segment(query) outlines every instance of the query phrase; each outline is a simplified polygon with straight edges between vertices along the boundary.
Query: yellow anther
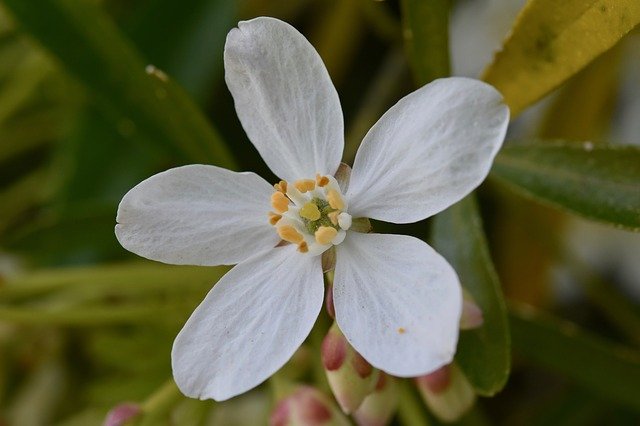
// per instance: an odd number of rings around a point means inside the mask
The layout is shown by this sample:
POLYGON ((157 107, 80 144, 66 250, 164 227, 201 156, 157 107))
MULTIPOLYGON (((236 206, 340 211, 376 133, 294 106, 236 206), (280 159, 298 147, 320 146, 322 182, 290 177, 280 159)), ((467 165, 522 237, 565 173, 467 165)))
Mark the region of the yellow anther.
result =
POLYGON ((334 209, 340 210, 344 209, 344 202, 341 197, 338 191, 332 189, 328 191, 327 196, 327 202, 328 200, 330 206, 334 209))
POLYGON ((269 212, 269 223, 272 225, 276 225, 276 223, 283 217, 279 214, 273 213, 274 212, 269 212))
POLYGON ((311 179, 302 179, 295 182, 294 185, 301 193, 304 193, 312 190, 315 189, 315 181, 311 179))
POLYGON ((319 174, 317 174, 316 177, 316 183, 319 187, 323 187, 327 185, 329 182, 329 178, 326 176, 322 176, 319 174))
POLYGON ((403 327, 399 327, 397 331, 398 331, 399 334, 404 334, 406 331, 407 330, 403 327))
POLYGON ((322 245, 328 244, 335 238, 337 234, 337 230, 335 228, 331 227, 324 226, 320 226, 315 233, 315 238, 316 242, 322 245))
POLYGON ((302 253, 307 253, 309 250, 307 243, 303 241, 304 242, 299 243, 298 246, 298 250, 302 253))
POLYGON ((304 239, 302 234, 297 231, 293 226, 287 225, 282 225, 277 228, 278 234, 282 240, 296 244, 302 243, 304 239))
POLYGON ((284 213, 288 210, 289 200, 282 192, 274 192, 271 197, 271 202, 272 206, 276 212, 280 213, 284 213))
POLYGON ((315 221, 321 218, 321 214, 316 204, 312 202, 308 202, 300 209, 299 214, 301 217, 307 219, 311 221, 315 221))
POLYGON ((340 213, 339 211, 335 211, 333 212, 332 212, 327 215, 329 219, 333 225, 338 225, 338 217, 340 213))
POLYGON ((274 185, 275 190, 280 192, 284 194, 286 194, 287 190, 287 182, 283 180, 280 181, 280 182, 274 185))

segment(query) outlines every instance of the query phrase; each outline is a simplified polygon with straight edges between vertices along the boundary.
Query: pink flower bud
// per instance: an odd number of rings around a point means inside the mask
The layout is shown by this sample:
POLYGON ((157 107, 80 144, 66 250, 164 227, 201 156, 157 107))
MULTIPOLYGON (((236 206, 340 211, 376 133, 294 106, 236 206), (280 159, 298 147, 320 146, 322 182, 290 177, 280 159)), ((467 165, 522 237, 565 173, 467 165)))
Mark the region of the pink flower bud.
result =
POLYGON ((347 355, 347 351, 348 343, 341 333, 335 333, 330 330, 323 340, 321 347, 321 358, 324 366, 327 371, 334 371, 340 369, 343 365, 347 355))
POLYGON ((278 402, 270 418, 270 426, 335 426, 348 425, 347 421, 331 403, 327 397, 313 387, 307 386, 298 386, 292 394, 278 402))
POLYGON ((440 394, 446 390, 449 386, 451 381, 451 369, 450 365, 446 365, 427 375, 419 377, 415 380, 421 385, 429 389, 432 393, 436 394, 440 394))
POLYGON ((399 400, 398 399, 397 383, 395 379, 381 371, 374 392, 367 396, 358 409, 353 414, 353 418, 359 426, 383 426, 389 423, 397 408, 399 400))
POLYGON ((323 341, 321 353, 322 360, 331 389, 343 412, 348 414, 356 410, 362 402, 374 389, 378 379, 379 371, 375 369, 358 353, 352 348, 335 322, 323 341))
POLYGON ((462 313, 459 326, 461 330, 465 330, 474 329, 480 327, 484 323, 483 313, 479 306, 475 302, 471 294, 464 290, 463 293, 463 302, 462 313))
POLYGON ((471 408, 475 401, 476 394, 471 385, 464 374, 457 365, 454 363, 439 369, 428 375, 416 378, 416 383, 423 399, 434 415, 444 422, 452 422, 458 419, 471 408))
POLYGON ((122 403, 110 410, 105 419, 103 426, 120 426, 124 425, 127 421, 131 420, 137 416, 141 413, 141 409, 138 404, 132 403, 122 403))

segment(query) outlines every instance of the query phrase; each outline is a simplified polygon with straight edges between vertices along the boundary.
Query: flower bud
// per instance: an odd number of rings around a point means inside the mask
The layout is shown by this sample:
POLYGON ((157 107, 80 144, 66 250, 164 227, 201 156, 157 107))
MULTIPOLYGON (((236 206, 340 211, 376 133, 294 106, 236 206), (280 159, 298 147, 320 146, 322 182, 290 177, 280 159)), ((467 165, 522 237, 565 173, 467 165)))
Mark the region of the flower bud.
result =
POLYGON ((141 412, 140 406, 134 403, 122 403, 110 410, 105 419, 103 426, 121 426, 138 416, 141 412))
POLYGON ((359 426, 383 426, 389 423, 397 408, 399 402, 397 384, 396 380, 392 377, 382 372, 380 372, 374 392, 367 396, 358 409, 353 413, 353 417, 359 426))
POLYGON ((365 398, 373 391, 378 380, 379 371, 375 369, 358 353, 352 348, 335 322, 322 342, 321 354, 322 360, 330 387, 343 412, 348 414, 356 410, 365 398))
POLYGON ((459 328, 462 330, 468 330, 477 328, 482 326, 484 320, 482 311, 468 291, 463 290, 463 300, 462 313, 459 328))
POLYGON ((269 426, 340 426, 349 424, 347 420, 330 401, 328 398, 315 388, 308 386, 298 386, 289 396, 278 402, 270 418, 269 426))
MULTIPOLYGON (((325 306, 326 311, 329 316, 333 319, 335 319, 335 309, 333 297, 333 284, 332 279, 326 281, 325 306)), ((326 274, 331 276, 332 272, 326 274)))
POLYGON ((444 422, 452 422, 458 419, 471 408, 475 400, 475 392, 470 384, 464 374, 456 364, 449 364, 427 375, 416 378, 416 383, 423 399, 434 415, 444 422))

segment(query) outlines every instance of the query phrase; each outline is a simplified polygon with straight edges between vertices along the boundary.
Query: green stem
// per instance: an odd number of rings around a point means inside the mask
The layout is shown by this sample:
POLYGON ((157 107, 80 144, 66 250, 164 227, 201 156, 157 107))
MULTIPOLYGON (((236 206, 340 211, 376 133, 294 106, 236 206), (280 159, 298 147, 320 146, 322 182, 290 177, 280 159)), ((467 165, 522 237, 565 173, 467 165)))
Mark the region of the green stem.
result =
POLYGON ((393 99, 400 90, 404 82, 403 76, 406 74, 406 61, 402 52, 399 48, 394 48, 387 55, 379 71, 376 75, 352 124, 348 130, 346 137, 345 148, 343 157, 347 163, 352 163, 360 143, 368 131, 371 127, 391 104, 393 99))
POLYGON ((410 380, 399 380, 399 388, 400 398, 398 410, 398 416, 402 424, 408 426, 428 426, 430 422, 424 410, 424 406, 417 396, 410 380))
POLYGON ((448 29, 450 0, 401 0, 403 23, 403 34, 405 41, 405 49, 411 65, 415 80, 418 85, 424 85, 437 78, 450 76, 449 50, 448 43, 448 29))
POLYGON ((184 398, 172 378, 166 382, 142 404, 142 416, 139 422, 139 426, 151 426, 161 423, 160 419, 167 416, 171 410, 175 407, 180 400, 184 398))
POLYGON ((295 387, 293 383, 282 374, 276 372, 269 380, 269 384, 271 388, 272 393, 274 402, 278 402, 286 397, 291 394, 295 387))

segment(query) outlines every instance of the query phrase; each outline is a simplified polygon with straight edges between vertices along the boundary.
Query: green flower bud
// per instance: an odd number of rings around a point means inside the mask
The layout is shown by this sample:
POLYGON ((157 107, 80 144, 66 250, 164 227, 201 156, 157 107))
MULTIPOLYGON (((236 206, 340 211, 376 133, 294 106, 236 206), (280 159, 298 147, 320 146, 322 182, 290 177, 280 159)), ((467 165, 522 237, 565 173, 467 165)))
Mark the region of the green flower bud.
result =
POLYGON ((475 401, 476 395, 471 385, 459 367, 455 363, 442 367, 430 374, 416 378, 416 383, 423 399, 434 415, 444 422, 452 422, 458 419, 472 407, 475 401))
POLYGON ((389 423, 396 411, 399 402, 397 384, 396 380, 392 377, 382 372, 380 372, 374 392, 367 396, 358 409, 353 413, 353 417, 359 426, 383 426, 389 423))

